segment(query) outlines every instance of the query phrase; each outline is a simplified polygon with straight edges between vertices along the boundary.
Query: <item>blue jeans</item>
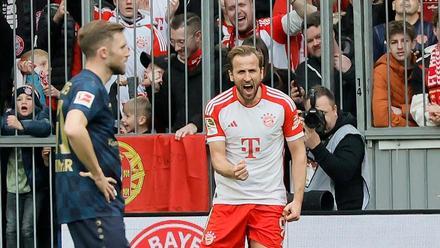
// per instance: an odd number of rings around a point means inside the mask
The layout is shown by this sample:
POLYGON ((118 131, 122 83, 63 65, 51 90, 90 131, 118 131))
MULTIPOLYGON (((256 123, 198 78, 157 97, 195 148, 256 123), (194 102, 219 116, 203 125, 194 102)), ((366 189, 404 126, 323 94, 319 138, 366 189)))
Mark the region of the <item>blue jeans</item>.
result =
MULTIPOLYGON (((34 243, 33 214, 33 192, 28 192, 30 193, 19 194, 19 203, 18 207, 19 215, 19 221, 18 225, 20 232, 20 247, 28 248, 33 247, 34 243)), ((7 192, 6 221, 6 236, 7 248, 17 248, 17 230, 16 207, 17 209, 16 200, 16 194, 7 192)), ((39 192, 36 192, 36 216, 38 217, 41 207, 41 203, 38 201, 43 198, 39 197, 39 192)))

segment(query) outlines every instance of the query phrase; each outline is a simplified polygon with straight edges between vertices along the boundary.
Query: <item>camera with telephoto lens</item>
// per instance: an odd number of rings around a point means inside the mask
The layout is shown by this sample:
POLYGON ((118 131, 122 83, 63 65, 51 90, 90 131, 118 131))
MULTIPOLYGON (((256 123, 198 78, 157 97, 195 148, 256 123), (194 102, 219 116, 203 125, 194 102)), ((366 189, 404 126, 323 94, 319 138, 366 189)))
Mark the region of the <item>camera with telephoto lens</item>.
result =
POLYGON ((315 89, 311 89, 309 95, 310 102, 311 108, 303 114, 304 118, 304 122, 307 127, 313 129, 319 134, 324 134, 326 124, 325 115, 323 111, 319 110, 315 108, 316 102, 315 89))

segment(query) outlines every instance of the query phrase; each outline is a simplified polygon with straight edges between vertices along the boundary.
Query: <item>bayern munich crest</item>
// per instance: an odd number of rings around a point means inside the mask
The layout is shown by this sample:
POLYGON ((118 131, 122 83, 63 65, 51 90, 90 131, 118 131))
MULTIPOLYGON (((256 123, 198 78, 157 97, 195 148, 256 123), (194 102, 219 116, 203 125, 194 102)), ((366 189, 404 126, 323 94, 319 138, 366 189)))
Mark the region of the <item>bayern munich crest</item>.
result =
POLYGON ((129 163, 122 163, 122 194, 126 205, 132 201, 138 196, 141 191, 144 180, 145 174, 143 167, 142 161, 138 153, 129 145, 121 141, 118 141, 120 150, 121 161, 125 160, 129 163), (126 164, 129 164, 128 169, 126 164))
POLYGON ((148 42, 146 38, 142 36, 138 36, 137 38, 136 36, 136 44, 139 49, 143 49, 147 47, 148 42))
POLYGON ((203 242, 204 240, 205 245, 211 245, 214 241, 216 237, 215 233, 211 231, 209 231, 205 233, 203 237, 203 242))
POLYGON ((261 118, 263 120, 263 124, 267 127, 273 127, 275 123, 276 119, 276 118, 273 114, 269 113, 264 114, 261 118))

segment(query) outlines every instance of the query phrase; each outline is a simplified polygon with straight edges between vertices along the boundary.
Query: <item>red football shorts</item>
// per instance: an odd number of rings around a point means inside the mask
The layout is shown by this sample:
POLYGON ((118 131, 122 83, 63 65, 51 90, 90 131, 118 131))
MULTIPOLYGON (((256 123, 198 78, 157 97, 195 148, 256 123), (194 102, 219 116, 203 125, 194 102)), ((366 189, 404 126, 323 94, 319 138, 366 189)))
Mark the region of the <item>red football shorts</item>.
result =
POLYGON ((282 217, 283 206, 246 204, 240 205, 234 205, 216 204, 212 208, 200 247, 233 248, 240 248, 245 246, 245 235, 250 240, 255 241, 269 248, 275 248, 282 247, 284 229, 282 217))

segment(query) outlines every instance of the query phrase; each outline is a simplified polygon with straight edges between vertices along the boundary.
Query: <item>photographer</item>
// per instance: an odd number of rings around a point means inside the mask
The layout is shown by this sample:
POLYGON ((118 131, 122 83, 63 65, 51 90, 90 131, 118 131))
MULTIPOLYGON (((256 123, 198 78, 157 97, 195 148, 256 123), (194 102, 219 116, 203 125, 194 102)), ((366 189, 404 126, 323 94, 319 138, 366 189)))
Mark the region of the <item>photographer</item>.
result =
POLYGON ((334 209, 341 210, 356 210, 365 209, 368 203, 369 197, 367 182, 368 182, 365 146, 363 138, 359 132, 355 127, 355 118, 349 113, 344 113, 340 111, 335 103, 335 98, 332 92, 326 88, 318 85, 313 87, 306 96, 305 103, 304 123, 305 135, 304 139, 308 152, 306 191, 315 190, 327 190, 331 192, 335 199, 335 204, 334 209))

